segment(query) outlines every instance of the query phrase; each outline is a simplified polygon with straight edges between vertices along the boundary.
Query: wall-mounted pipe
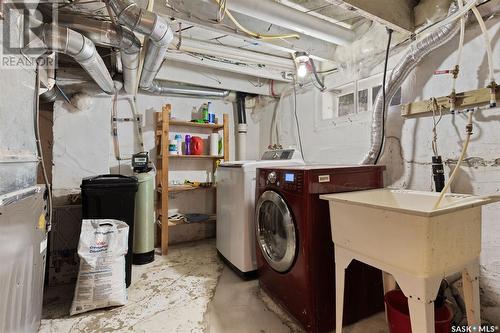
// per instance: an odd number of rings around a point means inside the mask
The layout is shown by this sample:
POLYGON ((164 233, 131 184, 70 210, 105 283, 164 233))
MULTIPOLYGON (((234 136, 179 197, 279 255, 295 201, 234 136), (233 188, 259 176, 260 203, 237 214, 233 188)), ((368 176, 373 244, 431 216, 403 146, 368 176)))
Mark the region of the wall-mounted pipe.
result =
POLYGON ((129 30, 109 22, 86 18, 71 14, 61 14, 57 17, 60 24, 80 32, 90 39, 97 45, 119 48, 121 51, 121 59, 123 67, 123 80, 125 91, 130 94, 134 94, 137 87, 137 71, 139 64, 139 60, 141 44, 138 38, 129 30))
POLYGON ((210 98, 225 98, 229 96, 230 92, 229 90, 221 90, 202 87, 178 84, 167 81, 161 80, 154 80, 150 88, 142 90, 144 93, 156 95, 181 96, 187 97, 210 98))
MULTIPOLYGON (((392 72, 389 80, 386 84, 386 103, 388 104, 394 96, 412 70, 430 53, 448 42, 458 33, 460 26, 456 21, 452 21, 436 30, 426 37, 412 46, 410 50, 395 67, 392 72)), ((382 148, 383 139, 384 141, 382 126, 384 120, 386 106, 383 100, 382 91, 379 91, 374 104, 372 117, 371 136, 371 143, 370 148, 363 160, 361 164, 373 164, 382 148)), ((454 14, 458 10, 457 5, 453 3, 450 8, 449 12, 449 16, 454 14)))
POLYGON ((247 132, 246 109, 246 105, 245 107, 246 99, 246 94, 244 93, 238 92, 236 97, 237 119, 238 123, 237 128, 237 139, 236 160, 246 160, 246 136, 247 132))
POLYGON ((117 17, 119 23, 124 24, 132 30, 149 37, 150 41, 147 52, 145 57, 140 80, 140 88, 147 89, 153 84, 153 80, 160 68, 165 57, 169 45, 173 39, 173 32, 166 20, 155 13, 139 8, 135 3, 128 0, 106 0, 117 17))
POLYGON ((109 94, 114 93, 115 89, 113 81, 102 59, 98 53, 93 42, 82 34, 68 28, 50 24, 43 24, 41 38, 49 50, 68 55, 81 65, 102 90, 109 94))
POLYGON ((315 38, 339 45, 345 45, 354 41, 355 37, 355 32, 339 25, 331 23, 321 19, 299 11, 281 4, 272 0, 262 0, 256 1, 238 0, 227 1, 227 8, 233 11, 271 23, 281 27, 305 34, 315 38))

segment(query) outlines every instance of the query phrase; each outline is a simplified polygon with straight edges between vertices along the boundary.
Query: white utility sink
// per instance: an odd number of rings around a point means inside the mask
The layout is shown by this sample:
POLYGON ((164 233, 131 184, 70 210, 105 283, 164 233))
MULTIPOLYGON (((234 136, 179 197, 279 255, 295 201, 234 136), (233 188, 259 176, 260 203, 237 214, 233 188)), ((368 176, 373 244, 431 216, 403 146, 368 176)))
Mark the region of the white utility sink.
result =
POLYGON ((387 264, 423 277, 438 275, 442 276, 479 256, 481 248, 481 206, 499 200, 499 197, 485 197, 457 194, 447 194, 438 209, 433 209, 440 193, 418 191, 387 189, 374 190, 322 195, 320 199, 329 200, 333 241, 336 245, 361 254, 381 260, 387 264))

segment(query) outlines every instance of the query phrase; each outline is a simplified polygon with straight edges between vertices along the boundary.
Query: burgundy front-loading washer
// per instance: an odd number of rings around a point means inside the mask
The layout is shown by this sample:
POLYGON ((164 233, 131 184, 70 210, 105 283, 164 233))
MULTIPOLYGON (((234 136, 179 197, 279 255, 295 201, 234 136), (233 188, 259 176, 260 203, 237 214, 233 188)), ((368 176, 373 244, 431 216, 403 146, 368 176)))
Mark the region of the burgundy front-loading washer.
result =
MULTIPOLYGON (((258 169, 256 193, 256 219, 257 261, 260 286, 269 296, 293 317, 309 332, 327 332, 335 329, 335 283, 334 248, 331 236, 329 209, 328 202, 318 198, 320 194, 371 189, 383 187, 383 176, 384 166, 332 166, 308 165, 295 167, 258 169)), ((382 274, 379 270, 356 261, 351 263, 346 272, 344 312, 344 324, 348 325, 378 312, 384 309, 383 297, 382 274)))

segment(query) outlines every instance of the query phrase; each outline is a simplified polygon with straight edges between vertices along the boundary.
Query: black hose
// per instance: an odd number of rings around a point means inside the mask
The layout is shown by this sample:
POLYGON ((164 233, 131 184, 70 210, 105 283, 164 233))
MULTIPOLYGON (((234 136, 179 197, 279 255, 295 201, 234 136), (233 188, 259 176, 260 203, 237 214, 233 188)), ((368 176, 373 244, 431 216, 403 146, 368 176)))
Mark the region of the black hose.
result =
POLYGON ((385 120, 388 107, 386 99, 386 87, 387 71, 392 37, 393 30, 387 28, 388 38, 386 50, 384 67, 383 82, 382 88, 383 100, 383 104, 382 129, 382 138, 380 146, 378 150, 377 156, 373 164, 377 164, 382 153, 383 146, 385 141, 385 120))
POLYGON ((312 69, 312 71, 317 82, 320 86, 321 89, 319 90, 323 91, 326 89, 324 83, 324 81, 320 79, 320 78, 317 71, 314 60, 311 57, 310 60, 309 59, 312 69))

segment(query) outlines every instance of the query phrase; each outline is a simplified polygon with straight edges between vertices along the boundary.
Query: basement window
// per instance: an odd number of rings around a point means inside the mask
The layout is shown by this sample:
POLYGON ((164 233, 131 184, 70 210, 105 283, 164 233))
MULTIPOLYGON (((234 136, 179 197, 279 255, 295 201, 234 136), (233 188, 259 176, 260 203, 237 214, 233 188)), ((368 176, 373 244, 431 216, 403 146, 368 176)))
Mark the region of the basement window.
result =
POLYGON ((338 97, 338 117, 341 117, 351 115, 356 113, 355 106, 354 93, 350 93, 348 94, 342 95, 338 97))
MULTIPOLYGON (((402 101, 401 88, 399 88, 391 101, 390 106, 395 106, 400 105, 402 101)), ((381 88, 381 85, 380 85, 372 88, 372 106, 375 102, 375 98, 376 100, 377 95, 381 88)))
POLYGON ((358 91, 357 110, 358 113, 363 112, 367 112, 368 110, 368 89, 366 89, 358 91))

